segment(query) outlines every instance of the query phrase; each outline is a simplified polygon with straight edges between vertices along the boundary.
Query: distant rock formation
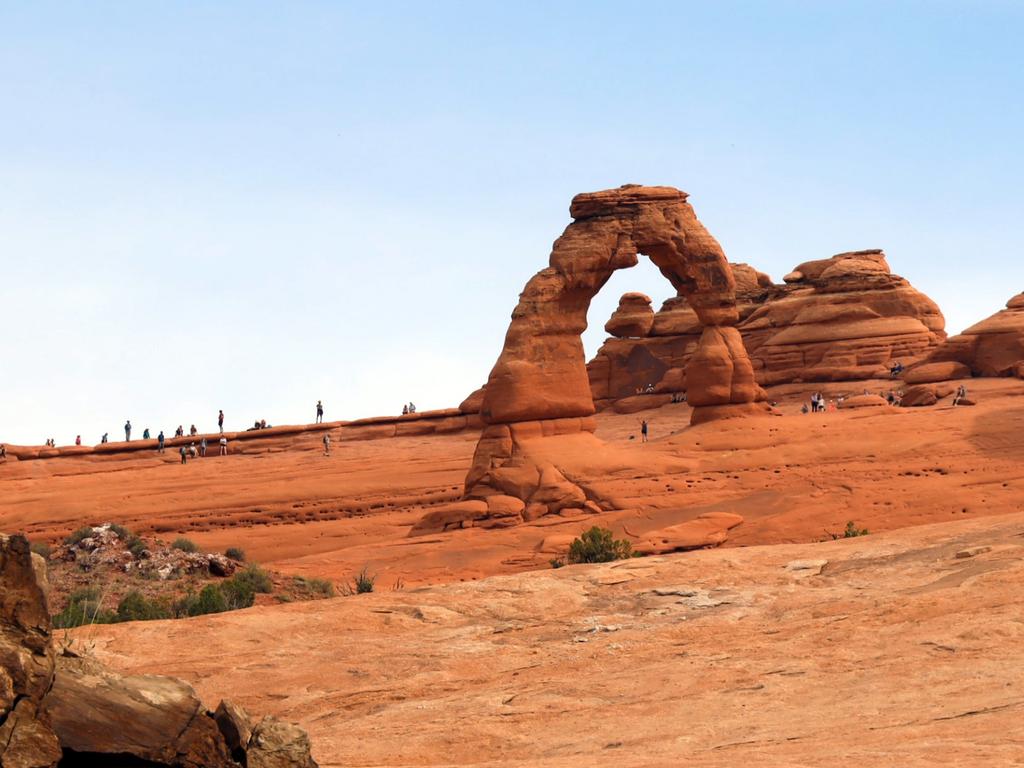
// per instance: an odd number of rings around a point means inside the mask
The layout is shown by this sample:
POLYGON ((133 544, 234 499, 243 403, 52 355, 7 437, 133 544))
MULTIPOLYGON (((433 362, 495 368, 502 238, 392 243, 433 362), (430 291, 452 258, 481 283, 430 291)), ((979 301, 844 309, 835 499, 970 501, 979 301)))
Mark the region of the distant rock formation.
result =
POLYGON ((9 768, 53 768, 72 754, 76 765, 144 765, 177 768, 315 768, 307 735, 301 729, 268 717, 254 725, 242 709, 224 701, 215 714, 204 709, 191 686, 174 678, 149 675, 123 676, 109 670, 95 660, 55 649, 45 591, 45 564, 36 563, 24 536, 0 536, 0 765, 9 768))
MULTIPOLYGON (((805 262, 785 276, 783 285, 774 285, 768 276, 745 264, 731 265, 736 283, 737 326, 752 362, 758 383, 764 386, 801 381, 863 380, 886 374, 889 363, 899 361, 906 366, 929 355, 945 339, 944 319, 937 305, 903 278, 892 274, 882 250, 866 250, 839 254, 828 259, 805 262)), ((690 384, 683 373, 696 350, 701 331, 699 322, 684 296, 669 298, 654 316, 649 333, 642 338, 609 338, 587 367, 595 401, 602 406, 652 387, 657 394, 687 391, 690 384)))
MULTIPOLYGON (((954 369, 959 375, 947 378, 961 378, 967 375, 988 377, 1013 376, 1024 379, 1024 293, 1019 293, 1006 302, 1006 308, 951 338, 931 353, 925 363, 929 365, 941 363, 959 363, 961 368, 954 369)), ((916 368, 907 373, 917 373, 916 368)))

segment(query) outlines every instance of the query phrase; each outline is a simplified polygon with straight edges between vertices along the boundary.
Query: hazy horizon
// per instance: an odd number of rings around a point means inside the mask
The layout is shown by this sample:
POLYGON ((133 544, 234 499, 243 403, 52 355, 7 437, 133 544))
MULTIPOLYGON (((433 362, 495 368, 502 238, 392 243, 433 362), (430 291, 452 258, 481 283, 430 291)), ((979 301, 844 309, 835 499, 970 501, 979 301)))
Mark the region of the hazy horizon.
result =
MULTIPOLYGON (((1023 58, 1018 39, 1024 7, 998 2, 646 4, 633 10, 609 3, 519 4, 515 6, 295 3, 284 9, 261 3, 66 6, 0 4, 5 119, 0 122, 0 229, 3 233, 0 443, 97 443, 104 432, 119 441, 126 418, 135 430, 215 429, 217 409, 224 408, 228 427, 312 422, 316 400, 323 399, 328 421, 397 413, 410 399, 422 410, 454 406, 485 380, 500 350, 511 311, 526 280, 546 264, 552 243, 568 223, 572 195, 628 183, 667 184, 689 191, 694 210, 734 262, 748 262, 777 280, 799 262, 863 248, 883 248, 894 271, 940 304, 950 336, 1002 308, 1024 285, 1020 200, 1023 58)), ((589 358, 605 338, 602 327, 624 291, 643 291, 658 305, 674 291, 645 258, 637 268, 618 272, 593 302, 584 339, 589 358)))

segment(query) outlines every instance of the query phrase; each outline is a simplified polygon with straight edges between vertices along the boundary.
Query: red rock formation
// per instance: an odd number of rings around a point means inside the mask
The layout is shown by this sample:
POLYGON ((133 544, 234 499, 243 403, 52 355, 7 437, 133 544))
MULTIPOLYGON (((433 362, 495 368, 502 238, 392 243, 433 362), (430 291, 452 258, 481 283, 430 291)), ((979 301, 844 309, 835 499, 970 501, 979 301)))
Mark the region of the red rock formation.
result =
MULTIPOLYGON (((549 264, 527 283, 512 317, 503 348, 485 388, 480 412, 485 425, 466 484, 467 498, 488 501, 488 516, 507 515, 501 519, 521 520, 527 516, 583 508, 586 496, 552 464, 529 459, 524 441, 546 436, 594 431, 589 418, 595 411, 580 335, 586 328, 589 303, 615 270, 635 266, 641 253, 648 255, 688 304, 702 329, 695 355, 699 369, 692 377, 689 396, 698 413, 706 408, 715 418, 745 411, 763 397, 738 332, 732 326, 739 320, 735 297, 735 280, 719 244, 698 221, 683 192, 673 188, 629 185, 616 189, 576 196, 569 210, 574 219, 554 245, 549 264), (496 496, 512 496, 526 503, 522 512, 508 516, 508 505, 489 500, 496 496), (504 478, 515 464, 516 482, 504 478)), ((643 310, 647 296, 628 295, 608 327, 621 334, 644 331, 650 318, 643 310)))
MULTIPOLYGON (((734 265, 739 332, 752 361, 758 383, 765 386, 800 381, 861 380, 887 374, 887 364, 898 360, 906 366, 930 353, 945 337, 943 316, 933 302, 891 271, 881 250, 847 252, 828 259, 805 262, 786 275, 784 285, 772 285, 769 277, 746 265, 734 265)), ((682 296, 667 300, 654 318, 650 333, 644 339, 609 339, 588 366, 594 398, 601 405, 634 394, 638 388, 653 384, 657 394, 688 390, 683 371, 694 354, 702 331, 695 313, 682 296)))
MULTIPOLYGON (((964 368, 956 369, 959 375, 947 378, 960 378, 966 375, 965 370, 976 376, 1016 376, 1024 379, 1024 292, 1011 298, 1004 309, 951 338, 928 357, 927 363, 960 363, 964 368)), ((915 368, 907 374, 918 373, 915 368)))
POLYGON ((205 710, 191 686, 174 678, 149 675, 125 676, 112 672, 95 660, 55 650, 44 585, 45 565, 37 570, 25 536, 0 536, 0 766, 7 768, 55 768, 66 754, 75 754, 75 765, 147 765, 174 768, 236 768, 242 764, 257 768, 315 768, 307 735, 299 728, 267 717, 254 728, 239 709, 223 702, 218 712, 231 711, 235 717, 230 730, 205 710), (249 738, 243 745, 238 737, 243 731, 249 738))
POLYGON ((651 306, 651 298, 641 293, 626 293, 621 297, 618 307, 605 326, 605 331, 611 335, 619 338, 644 337, 650 332, 654 318, 654 312, 651 306))

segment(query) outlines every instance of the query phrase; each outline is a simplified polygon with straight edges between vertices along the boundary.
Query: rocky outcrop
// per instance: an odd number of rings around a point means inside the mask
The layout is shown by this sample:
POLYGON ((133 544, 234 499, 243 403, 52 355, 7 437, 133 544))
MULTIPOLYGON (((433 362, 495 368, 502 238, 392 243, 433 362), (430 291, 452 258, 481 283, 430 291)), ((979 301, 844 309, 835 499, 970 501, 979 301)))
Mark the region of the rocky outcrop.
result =
POLYGON ((649 333, 653 324, 654 314, 650 298, 643 293, 625 293, 620 299, 619 305, 605 326, 605 331, 614 337, 620 338, 643 337, 649 333))
POLYGON ((50 619, 43 585, 38 581, 28 541, 24 537, 0 535, 0 764, 6 768, 41 768, 56 765, 61 756, 60 746, 42 706, 54 680, 55 652, 50 639, 50 619))
POLYGON ((740 326, 750 350, 760 380, 764 385, 800 381, 860 380, 886 375, 889 363, 899 361, 905 366, 925 356, 945 339, 944 319, 937 305, 910 285, 904 278, 892 274, 882 250, 867 250, 840 254, 831 258, 803 263, 784 278, 786 286, 773 292, 740 326))
MULTIPOLYGON (((785 276, 783 285, 773 285, 768 276, 746 265, 732 265, 736 281, 737 328, 752 362, 758 383, 765 386, 806 381, 862 380, 888 374, 888 364, 900 361, 905 367, 927 356, 945 339, 944 319, 938 307, 903 278, 892 274, 882 250, 868 250, 839 254, 831 258, 805 262, 785 276)), ((655 315, 649 335, 635 339, 609 338, 588 366, 594 399, 601 406, 652 386, 655 393, 687 392, 692 384, 683 373, 695 354, 703 330, 684 296, 668 299, 655 315)))
POLYGON ((254 727, 240 709, 223 702, 220 708, 236 717, 230 730, 202 706, 192 687, 179 680, 160 676, 123 676, 105 668, 97 661, 67 651, 55 652, 46 597, 30 555, 28 541, 22 536, 0 536, 0 764, 7 768, 51 768, 73 754, 77 764, 120 764, 166 766, 178 768, 236 768, 241 765, 269 768, 315 768, 307 736, 297 727, 266 718, 254 727))
POLYGON ((959 363, 973 375, 986 377, 1013 376, 1024 378, 1024 292, 1011 298, 1004 309, 951 338, 929 356, 927 363, 959 363))
MULTIPOLYGON (((488 503, 488 516, 500 511, 491 497, 512 495, 524 502, 524 511, 512 518, 521 520, 533 510, 582 509, 586 495, 555 468, 531 458, 521 438, 594 430, 590 418, 595 411, 580 335, 586 328, 589 303, 615 270, 637 265, 639 254, 646 254, 689 304, 701 328, 694 354, 697 370, 689 381, 690 400, 697 412, 706 408, 717 418, 747 411, 765 395, 757 385, 740 335, 733 327, 738 320, 734 276, 718 243, 699 222, 684 193, 674 188, 630 186, 575 196, 569 210, 574 220, 555 243, 547 266, 528 282, 514 311, 501 353, 484 389, 480 415, 485 425, 466 484, 466 499, 488 503), (528 489, 509 492, 501 476, 504 467, 512 466, 533 478, 528 489)), ((649 315, 644 309, 646 296, 628 295, 608 327, 626 336, 646 330, 649 315)))

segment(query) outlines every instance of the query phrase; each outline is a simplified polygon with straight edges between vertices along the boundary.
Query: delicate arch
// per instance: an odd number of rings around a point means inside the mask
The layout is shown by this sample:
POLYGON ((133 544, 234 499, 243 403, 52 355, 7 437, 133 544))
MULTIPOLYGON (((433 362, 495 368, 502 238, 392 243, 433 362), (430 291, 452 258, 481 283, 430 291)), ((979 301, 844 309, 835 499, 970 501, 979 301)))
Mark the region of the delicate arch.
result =
POLYGON ((581 335, 586 328, 590 302, 615 270, 636 266, 639 254, 647 255, 697 313, 706 330, 688 376, 688 401, 698 408, 753 403, 760 395, 740 336, 732 327, 737 321, 734 278, 721 247, 698 220, 684 193, 674 188, 627 185, 617 189, 577 195, 569 208, 574 220, 555 243, 547 266, 528 282, 513 313, 502 351, 489 377, 480 414, 487 425, 590 416, 594 411, 581 335))

